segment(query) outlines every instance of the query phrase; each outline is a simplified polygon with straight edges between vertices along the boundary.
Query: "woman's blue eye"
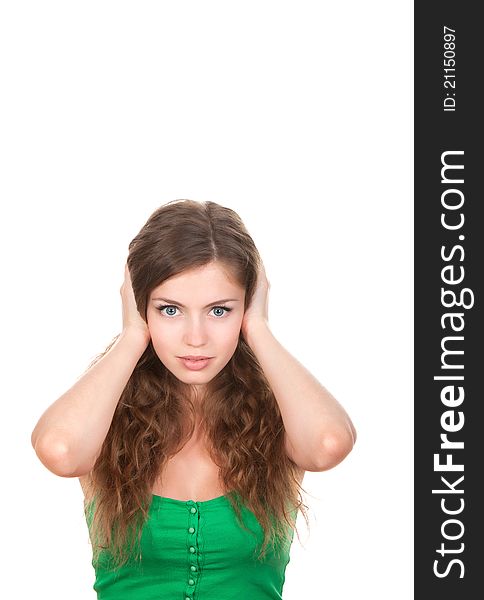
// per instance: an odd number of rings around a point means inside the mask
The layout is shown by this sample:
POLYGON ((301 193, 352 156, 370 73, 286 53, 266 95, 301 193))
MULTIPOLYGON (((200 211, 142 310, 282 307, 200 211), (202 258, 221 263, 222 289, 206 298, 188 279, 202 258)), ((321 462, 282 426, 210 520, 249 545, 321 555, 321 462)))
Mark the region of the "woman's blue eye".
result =
MULTIPOLYGON (((211 309, 214 311, 218 310, 219 311, 225 311, 220 313, 218 313, 214 316, 221 317, 232 310, 232 308, 221 306, 216 306, 211 309)), ((166 309, 171 309, 178 310, 177 306, 171 305, 163 305, 157 308, 160 312, 166 309)), ((176 315, 172 312, 168 313, 167 311, 166 316, 174 316, 176 315)))

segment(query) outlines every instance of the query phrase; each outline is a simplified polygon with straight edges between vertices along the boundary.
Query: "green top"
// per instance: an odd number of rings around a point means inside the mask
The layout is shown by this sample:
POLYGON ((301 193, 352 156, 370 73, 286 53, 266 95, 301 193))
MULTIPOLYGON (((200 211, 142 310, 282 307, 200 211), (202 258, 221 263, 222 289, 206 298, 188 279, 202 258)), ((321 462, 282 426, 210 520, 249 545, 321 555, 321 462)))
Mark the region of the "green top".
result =
POLYGON ((141 562, 135 563, 131 562, 116 571, 109 570, 108 560, 102 553, 98 565, 92 563, 95 571, 95 582, 93 586, 99 600, 240 600, 244 598, 252 600, 281 600, 286 567, 290 559, 289 553, 294 534, 292 529, 289 543, 279 546, 277 553, 269 544, 266 557, 259 562, 257 552, 263 539, 263 531, 254 514, 243 505, 241 509, 244 525, 254 533, 247 532, 240 527, 228 498, 224 496, 201 502, 179 500, 153 495, 148 514, 148 518, 143 527, 141 538, 141 562))

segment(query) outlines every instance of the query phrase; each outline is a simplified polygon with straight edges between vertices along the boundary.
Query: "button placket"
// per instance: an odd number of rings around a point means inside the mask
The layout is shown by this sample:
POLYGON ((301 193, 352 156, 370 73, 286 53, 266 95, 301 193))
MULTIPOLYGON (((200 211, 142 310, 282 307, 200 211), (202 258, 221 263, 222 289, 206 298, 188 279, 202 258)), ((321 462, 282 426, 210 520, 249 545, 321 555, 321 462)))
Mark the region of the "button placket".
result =
POLYGON ((198 579, 199 571, 199 555, 198 538, 199 516, 199 511, 198 507, 194 501, 191 500, 186 502, 189 517, 188 520, 188 534, 187 538, 188 542, 188 569, 187 580, 185 590, 185 600, 195 600, 195 587, 198 579))

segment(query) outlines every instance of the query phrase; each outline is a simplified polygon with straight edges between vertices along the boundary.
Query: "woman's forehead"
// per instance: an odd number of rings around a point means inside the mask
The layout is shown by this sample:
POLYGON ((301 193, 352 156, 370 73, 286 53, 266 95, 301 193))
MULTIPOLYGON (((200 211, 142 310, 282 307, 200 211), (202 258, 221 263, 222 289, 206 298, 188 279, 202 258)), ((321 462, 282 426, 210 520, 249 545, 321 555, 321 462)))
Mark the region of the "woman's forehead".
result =
POLYGON ((216 263, 210 263, 210 264, 185 271, 168 279, 154 289, 151 295, 152 299, 162 296, 181 302, 205 302, 206 305, 216 300, 229 299, 239 300, 243 298, 246 290, 239 285, 227 270, 227 269, 216 263))

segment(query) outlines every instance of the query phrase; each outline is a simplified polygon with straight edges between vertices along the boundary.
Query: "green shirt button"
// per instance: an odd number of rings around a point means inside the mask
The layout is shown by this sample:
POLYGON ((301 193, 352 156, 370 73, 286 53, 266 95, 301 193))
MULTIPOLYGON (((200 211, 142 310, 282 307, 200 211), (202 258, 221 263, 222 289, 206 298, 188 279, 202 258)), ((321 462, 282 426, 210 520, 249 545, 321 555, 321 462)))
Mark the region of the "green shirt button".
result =
POLYGON ((191 533, 194 533, 195 529, 192 527, 190 527, 188 531, 191 533))
POLYGON ((195 572, 197 570, 195 566, 192 565, 190 568, 192 572, 195 572))
POLYGON ((190 552, 193 553, 195 552, 195 548, 193 546, 189 548, 190 552))
POLYGON ((188 583, 190 584, 188 585, 194 585, 194 583, 195 583, 193 579, 189 579, 188 583))
POLYGON ((193 514, 197 512, 197 509, 195 507, 191 507, 190 512, 193 514))

